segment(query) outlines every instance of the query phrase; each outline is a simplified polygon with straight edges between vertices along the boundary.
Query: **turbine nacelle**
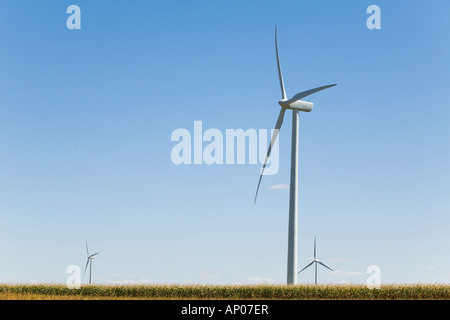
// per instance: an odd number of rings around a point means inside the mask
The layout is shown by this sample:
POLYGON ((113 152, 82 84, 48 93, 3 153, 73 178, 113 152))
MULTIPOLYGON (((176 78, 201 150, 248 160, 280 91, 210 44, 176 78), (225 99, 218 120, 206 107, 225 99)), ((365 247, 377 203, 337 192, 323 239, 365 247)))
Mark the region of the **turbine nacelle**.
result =
POLYGON ((312 111, 313 103, 300 100, 298 100, 289 104, 288 101, 289 100, 281 100, 277 103, 283 108, 284 108, 292 110, 296 110, 305 112, 309 112, 312 111))

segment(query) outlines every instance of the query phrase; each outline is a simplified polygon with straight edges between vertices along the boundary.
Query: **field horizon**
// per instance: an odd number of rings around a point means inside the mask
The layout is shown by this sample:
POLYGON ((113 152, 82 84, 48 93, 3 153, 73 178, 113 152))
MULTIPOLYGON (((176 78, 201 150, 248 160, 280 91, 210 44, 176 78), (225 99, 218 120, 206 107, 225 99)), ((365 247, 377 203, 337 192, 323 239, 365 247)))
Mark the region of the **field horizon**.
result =
POLYGON ((204 285, 200 284, 182 285, 171 284, 165 285, 146 284, 94 285, 83 285, 78 289, 71 289, 62 284, 13 284, 1 283, 0 288, 0 300, 450 300, 450 284, 390 284, 382 285, 380 289, 369 289, 366 285, 356 284, 326 284, 314 285, 310 284, 292 285, 204 285))

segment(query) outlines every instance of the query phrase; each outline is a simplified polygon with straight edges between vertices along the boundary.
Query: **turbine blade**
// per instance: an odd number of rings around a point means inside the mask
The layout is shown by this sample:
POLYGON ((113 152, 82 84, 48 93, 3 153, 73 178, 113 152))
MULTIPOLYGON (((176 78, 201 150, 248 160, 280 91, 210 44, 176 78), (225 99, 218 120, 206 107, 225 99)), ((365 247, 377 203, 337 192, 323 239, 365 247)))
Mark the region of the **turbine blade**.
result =
POLYGON ((257 188, 254 200, 254 204, 256 201, 261 181, 263 176, 264 170, 267 164, 267 162, 272 150, 272 148, 277 138, 280 129, 282 125, 286 109, 285 108, 281 108, 275 127, 268 150, 263 167, 262 168, 257 188))
POLYGON ((92 257, 100 253, 98 252, 96 253, 91 255, 90 257, 92 257))
POLYGON ((313 264, 315 261, 313 261, 310 263, 301 270, 298 272, 298 274, 313 264))
POLYGON ((87 241, 86 240, 86 245, 87 255, 89 258, 89 253, 87 241))
POLYGON ((276 53, 278 72, 279 79, 282 95, 282 100, 286 99, 286 95, 284 85, 281 68, 279 60, 279 57, 277 43, 277 29, 275 26, 275 41, 276 53))
POLYGON ((334 272, 334 270, 330 268, 320 261, 318 263, 330 270, 334 272))
POLYGON ((86 272, 87 268, 89 264, 90 259, 88 257, 87 261, 84 271, 84 275, 86 272))
POLYGON ((328 85, 319 87, 302 92, 298 93, 288 100, 282 103, 284 104, 288 105, 294 102, 303 98, 319 91, 332 87, 338 85, 336 84, 330 84, 332 85, 328 85))

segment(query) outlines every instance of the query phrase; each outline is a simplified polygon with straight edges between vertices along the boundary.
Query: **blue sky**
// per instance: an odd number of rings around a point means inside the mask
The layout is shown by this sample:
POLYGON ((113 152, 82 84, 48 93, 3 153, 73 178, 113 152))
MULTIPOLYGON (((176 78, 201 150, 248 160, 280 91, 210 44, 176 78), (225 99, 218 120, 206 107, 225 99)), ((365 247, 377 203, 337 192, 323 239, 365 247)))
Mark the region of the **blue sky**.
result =
MULTIPOLYGON (((450 283, 450 199, 450 121, 449 4, 447 0, 421 1, 164 1, 0 1, 0 221, 0 282, 66 282, 68 265, 85 266, 85 240, 93 251, 101 252, 93 264, 95 283, 286 283, 288 189, 272 190, 270 186, 289 183, 291 114, 287 113, 280 135, 280 169, 277 175, 264 177, 257 204, 252 204, 261 165, 174 165, 170 157, 172 148, 171 133, 179 127, 193 131, 194 121, 201 120, 205 129, 273 129, 279 110, 280 95, 274 48, 274 26, 278 25, 278 43, 287 95, 334 82, 339 85, 310 97, 315 104, 313 112, 300 115, 299 241, 298 264, 300 269, 312 259, 314 235, 318 242, 318 257, 337 272, 319 271, 320 283, 366 283, 368 265, 379 265, 382 283, 450 283), (81 30, 66 29, 67 8, 72 3, 81 7, 81 30), (366 8, 374 3, 381 7, 381 30, 368 30, 366 8)), ((299 283, 313 283, 313 268, 300 275, 299 283)))

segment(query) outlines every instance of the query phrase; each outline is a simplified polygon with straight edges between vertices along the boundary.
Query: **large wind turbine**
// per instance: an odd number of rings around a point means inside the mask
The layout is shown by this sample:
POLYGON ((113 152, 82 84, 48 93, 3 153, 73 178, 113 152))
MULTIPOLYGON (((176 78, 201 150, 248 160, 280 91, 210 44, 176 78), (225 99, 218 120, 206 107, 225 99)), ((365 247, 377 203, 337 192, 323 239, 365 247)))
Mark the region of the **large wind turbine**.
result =
POLYGON ((298 111, 311 112, 314 103, 303 101, 301 99, 319 91, 329 88, 337 84, 333 84, 319 87, 295 94, 292 98, 287 99, 279 59, 277 43, 277 32, 275 27, 275 45, 279 80, 282 95, 282 99, 278 103, 281 108, 275 127, 268 150, 264 164, 262 168, 254 200, 255 204, 264 171, 273 146, 276 140, 283 121, 286 110, 288 109, 293 111, 292 126, 291 170, 290 185, 289 225, 288 246, 287 275, 287 284, 297 284, 297 227, 298 205, 298 128, 299 118, 298 111))
POLYGON ((87 261, 84 272, 85 275, 88 265, 90 266, 89 283, 90 285, 92 281, 92 260, 96 258, 93 257, 100 253, 98 252, 96 253, 91 255, 89 254, 88 245, 86 241, 87 258, 87 261))
POLYGON ((319 264, 328 269, 334 272, 334 270, 330 268, 323 263, 319 260, 317 259, 316 252, 316 236, 314 239, 314 259, 311 263, 306 266, 301 270, 298 273, 298 274, 310 266, 314 263, 315 263, 315 283, 317 286, 317 264, 319 264))

